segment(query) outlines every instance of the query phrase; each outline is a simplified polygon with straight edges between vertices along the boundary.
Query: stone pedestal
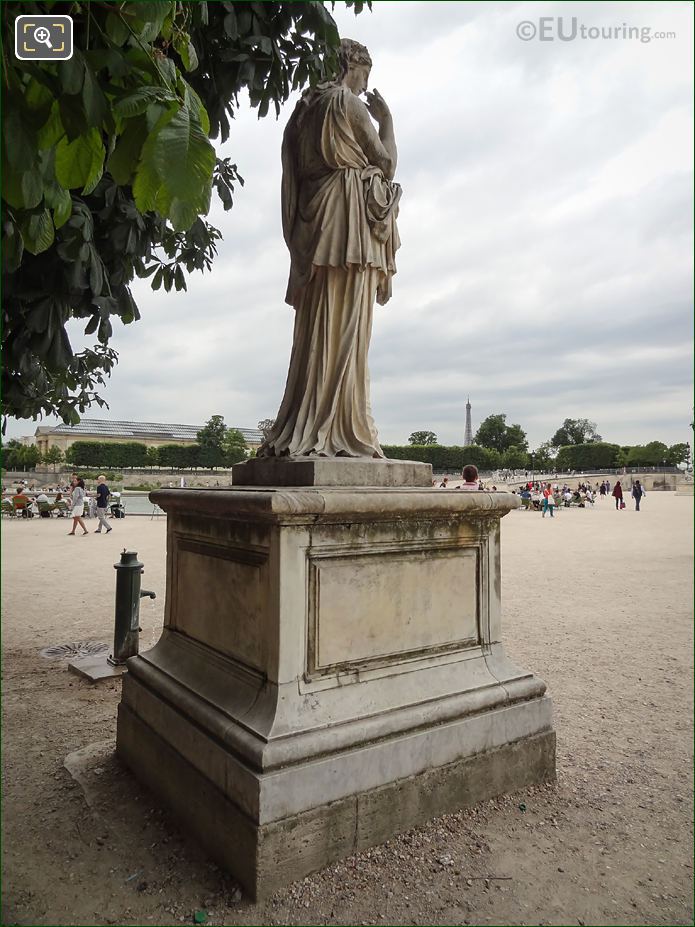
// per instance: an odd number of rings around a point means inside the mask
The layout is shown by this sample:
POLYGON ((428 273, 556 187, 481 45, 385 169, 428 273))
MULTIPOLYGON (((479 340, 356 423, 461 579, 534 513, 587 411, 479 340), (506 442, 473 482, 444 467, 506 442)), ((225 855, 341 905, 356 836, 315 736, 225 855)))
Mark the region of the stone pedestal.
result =
POLYGON ((165 800, 220 864, 232 871, 254 898, 266 897, 285 883, 439 814, 555 775, 555 744, 550 701, 542 681, 508 662, 501 643, 499 530, 501 517, 518 504, 515 495, 417 489, 243 488, 228 490, 162 490, 150 497, 168 513, 167 592, 164 633, 155 648, 129 660, 119 712, 117 750, 136 775, 165 800))
POLYGON ((281 458, 274 457, 254 458, 232 466, 232 480, 234 485, 274 487, 299 486, 323 487, 331 486, 383 488, 388 487, 432 487, 432 468, 430 464, 419 462, 384 459, 354 458, 324 458, 313 456, 309 457, 281 458))

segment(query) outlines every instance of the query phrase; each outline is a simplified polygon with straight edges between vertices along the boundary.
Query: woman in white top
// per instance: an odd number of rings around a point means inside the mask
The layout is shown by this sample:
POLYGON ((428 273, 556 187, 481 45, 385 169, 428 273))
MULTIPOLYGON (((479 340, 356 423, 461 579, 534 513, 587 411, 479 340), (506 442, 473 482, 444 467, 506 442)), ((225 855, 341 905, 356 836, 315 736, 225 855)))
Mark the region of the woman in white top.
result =
POLYGON ((83 520, 85 493, 85 486, 84 481, 80 479, 75 479, 72 485, 72 503, 71 501, 73 523, 71 532, 69 532, 69 536, 74 536, 78 523, 82 529, 85 535, 89 533, 83 520))

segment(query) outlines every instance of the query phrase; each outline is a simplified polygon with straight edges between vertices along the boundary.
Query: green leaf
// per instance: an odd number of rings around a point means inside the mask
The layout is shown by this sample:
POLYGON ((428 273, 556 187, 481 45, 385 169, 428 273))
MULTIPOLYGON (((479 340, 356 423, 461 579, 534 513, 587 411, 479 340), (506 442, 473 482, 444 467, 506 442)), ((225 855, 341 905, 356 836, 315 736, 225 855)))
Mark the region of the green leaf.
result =
POLYGON ((145 113, 147 123, 148 133, 153 136, 164 124, 172 118, 179 108, 180 104, 177 100, 173 100, 167 104, 158 101, 150 104, 145 113))
POLYGON ((99 313, 95 313, 91 318, 84 330, 84 334, 93 334, 96 330, 100 322, 101 318, 99 313))
POLYGON ((177 265, 174 272, 175 280, 175 287, 177 291, 187 291, 187 287, 184 274, 182 268, 178 265, 177 265))
POLYGON ((148 138, 143 150, 132 187, 136 206, 141 213, 155 210, 157 205, 157 194, 161 185, 159 176, 150 158, 145 153, 149 140, 148 138))
POLYGON ((64 328, 61 325, 53 338, 46 356, 47 365, 54 370, 64 368, 69 364, 73 356, 69 340, 64 328))
POLYGON ((267 55, 272 55, 272 46, 271 39, 267 36, 263 35, 263 36, 258 37, 258 44, 262 52, 267 55))
POLYGON ((151 0, 151 2, 138 2, 125 4, 123 12, 127 20, 143 42, 151 42, 157 38, 167 17, 173 14, 173 4, 169 2, 157 2, 157 0, 151 0))
POLYGON ((106 48, 102 47, 94 50, 85 52, 85 58, 94 73, 98 73, 104 69, 108 70, 109 74, 112 79, 119 79, 124 77, 130 72, 130 66, 121 50, 116 48, 106 48))
POLYGON ((45 198, 47 206, 53 209, 53 220, 56 229, 60 228, 70 217, 72 213, 72 199, 69 192, 61 187, 57 184, 53 184, 45 189, 45 198))
POLYGON ((181 57, 187 72, 196 70, 199 66, 199 62, 197 54, 192 42, 188 41, 187 43, 181 52, 181 57))
POLYGON ((96 188, 103 175, 104 169, 104 155, 94 163, 94 169, 82 191, 83 195, 87 195, 93 192, 96 188))
POLYGON ((123 118, 129 118, 144 113, 153 102, 161 102, 172 101, 176 99, 172 92, 162 87, 144 86, 121 98, 115 103, 113 108, 116 114, 123 118))
POLYGON ((108 36, 117 46, 121 46, 127 41, 130 36, 130 31, 119 15, 109 12, 106 18, 105 28, 108 36))
POLYGON ((54 97, 48 87, 41 83, 32 76, 28 82, 24 96, 24 100, 28 108, 33 111, 41 111, 45 109, 49 109, 53 101, 54 97))
POLYGON ((31 167, 27 170, 16 169, 9 162, 4 165, 2 173, 2 196, 9 205, 17 209, 25 208, 30 209, 39 205, 43 196, 43 178, 40 171, 36 167, 31 167))
POLYGON ((157 61, 157 68, 160 80, 162 75, 169 86, 173 88, 176 84, 178 75, 178 71, 174 62, 168 58, 159 58, 157 61))
POLYGON ((89 285, 92 292, 98 294, 102 293, 104 286, 104 266, 96 250, 92 248, 90 254, 89 285))
POLYGON ((26 250, 35 255, 47 250, 54 242, 54 228, 49 209, 45 209, 40 213, 30 215, 27 220, 22 223, 22 235, 26 250))
POLYGON ((171 201, 168 210, 168 215, 174 228, 179 231, 185 231, 195 222, 200 212, 206 213, 209 208, 209 197, 207 201, 207 207, 204 203, 193 202, 174 197, 171 201))
POLYGON ((2 243, 3 265, 6 272, 11 273, 17 270, 21 263, 24 250, 24 243, 20 228, 14 221, 11 220, 5 223, 2 243))
POLYGON ((70 143, 64 138, 56 146, 55 165, 56 179, 66 190, 81 187, 88 189, 99 180, 103 171, 105 151, 98 128, 93 128, 70 143))
POLYGON ((68 220, 72 213, 72 199, 67 191, 62 191, 65 195, 61 201, 54 209, 53 216, 55 229, 60 229, 68 220))
POLYGON ((114 150, 107 161, 107 169, 111 174, 118 184, 126 186, 130 184, 135 173, 143 146, 147 135, 147 126, 144 117, 138 117, 128 121, 125 131, 118 139, 114 150))
POLYGON ((236 14, 232 7, 224 18, 223 23, 223 28, 226 35, 231 39, 236 40, 238 36, 238 30, 236 14))
POLYGON ((69 95, 76 95, 80 93, 83 86, 85 74, 85 68, 84 61, 79 51, 75 50, 71 58, 57 63, 57 69, 63 92, 69 95))
POLYGON ((206 135, 210 135, 210 120, 207 112, 200 98, 194 88, 189 85, 184 81, 184 99, 185 103, 200 123, 202 128, 206 135))
MULTIPOLYGON (((215 151, 187 106, 183 106, 157 134, 152 150, 154 165, 172 199, 178 199, 194 208, 197 213, 208 209, 213 168, 215 164, 215 151)), ((187 227, 181 224, 184 220, 182 209, 174 226, 177 231, 187 227)))
POLYGON ((39 130, 37 136, 37 142, 39 150, 45 150, 54 147, 57 143, 65 134, 65 132, 60 115, 60 109, 57 100, 52 107, 47 121, 39 130))
MULTIPOLYGON (((186 71, 190 71, 188 52, 188 47, 190 43, 189 36, 185 33, 179 32, 174 41, 174 48, 180 57, 186 71)), ((197 63, 197 56, 194 49, 194 55, 197 63)))
POLYGON ((162 25, 160 32, 161 37, 167 42, 170 42, 173 34, 174 22, 174 16, 172 12, 169 12, 162 25))
POLYGON ((3 123, 3 139, 6 156, 5 161, 15 168, 20 169, 30 167, 35 158, 36 139, 21 112, 13 106, 8 106, 5 111, 3 123))
POLYGON ((87 131, 88 127, 86 116, 80 98, 72 96, 62 95, 58 101, 60 117, 69 141, 73 141, 87 131))
POLYGON ((90 68, 85 67, 84 84, 82 90, 82 99, 86 115, 90 126, 99 127, 106 121, 109 114, 109 108, 105 97, 98 83, 96 78, 90 68))
POLYGON ((133 187, 133 192, 138 209, 142 212, 154 210, 164 217, 172 219, 175 230, 180 231, 189 227, 200 212, 209 210, 212 171, 215 163, 215 153, 206 136, 186 105, 174 112, 173 107, 160 116, 157 127, 148 137, 143 147, 133 187))

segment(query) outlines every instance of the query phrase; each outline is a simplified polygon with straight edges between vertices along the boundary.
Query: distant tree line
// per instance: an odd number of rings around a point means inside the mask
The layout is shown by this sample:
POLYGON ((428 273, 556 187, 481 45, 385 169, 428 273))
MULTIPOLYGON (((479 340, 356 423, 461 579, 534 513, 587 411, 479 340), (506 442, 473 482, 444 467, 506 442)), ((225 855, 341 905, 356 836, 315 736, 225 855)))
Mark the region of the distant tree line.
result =
MULTIPOLYGON (((690 447, 684 442, 669 446, 657 440, 644 445, 626 446, 604 442, 591 421, 566 419, 550 440, 529 451, 526 434, 519 424, 507 425, 505 414, 493 414, 483 421, 475 436, 475 443, 466 447, 440 445, 434 431, 422 430, 411 433, 408 445, 382 445, 387 458, 428 462, 437 470, 460 470, 465 464, 472 463, 482 470, 513 469, 562 470, 613 469, 624 467, 648 467, 675 466, 690 462, 690 447)), ((246 458, 249 451, 239 430, 225 426, 223 416, 214 415, 197 435, 197 443, 192 445, 170 444, 152 448, 140 442, 75 442, 64 455, 55 445, 42 456, 36 446, 26 446, 12 439, 3 448, 3 468, 10 470, 31 470, 40 463, 57 464, 64 460, 73 466, 118 469, 157 467, 175 470, 226 468, 246 458)), ((264 420, 259 426, 265 437, 273 425, 273 420, 264 420)))
POLYGON ((74 466, 98 468, 129 469, 159 468, 176 470, 199 469, 212 469, 229 466, 246 458, 246 453, 244 447, 238 447, 233 451, 223 448, 207 447, 198 443, 189 445, 169 444, 155 447, 136 442, 112 442, 80 441, 74 443, 66 452, 66 461, 74 466))
POLYGON ((45 461, 43 456, 37 447, 33 445, 29 446, 24 445, 15 439, 11 439, 2 447, 2 465, 5 470, 20 470, 24 471, 33 469, 39 464, 45 461))
POLYGON ((526 453, 513 448, 503 454, 495 450, 476 445, 462 446, 445 446, 437 444, 428 445, 382 445, 382 449, 387 458, 418 461, 429 463, 437 470, 453 470, 460 469, 467 464, 474 464, 481 470, 494 470, 504 466, 510 468, 523 467, 527 458, 526 453))
POLYGON ((519 424, 507 424, 505 414, 498 413, 489 416, 483 421, 475 435, 474 444, 465 447, 439 445, 436 433, 429 430, 421 430, 411 433, 408 446, 384 446, 384 452, 390 458, 416 460, 431 463, 434 469, 455 470, 470 462, 483 470, 509 469, 562 470, 614 469, 625 467, 649 467, 674 466, 690 462, 690 446, 684 442, 669 446, 656 440, 645 445, 623 446, 603 441, 595 423, 585 419, 566 419, 549 440, 530 452, 526 434, 519 424))
POLYGON ((198 432, 196 444, 183 445, 174 443, 157 447, 135 442, 77 441, 64 453, 54 445, 43 456, 36 446, 26 446, 15 440, 9 441, 3 449, 3 468, 10 470, 33 470, 39 463, 58 464, 64 460, 75 467, 86 467, 106 469, 141 469, 151 467, 168 468, 174 470, 197 469, 213 469, 219 467, 229 467, 247 457, 248 450, 243 436, 238 430, 225 426, 223 416, 213 415, 206 425, 198 432))

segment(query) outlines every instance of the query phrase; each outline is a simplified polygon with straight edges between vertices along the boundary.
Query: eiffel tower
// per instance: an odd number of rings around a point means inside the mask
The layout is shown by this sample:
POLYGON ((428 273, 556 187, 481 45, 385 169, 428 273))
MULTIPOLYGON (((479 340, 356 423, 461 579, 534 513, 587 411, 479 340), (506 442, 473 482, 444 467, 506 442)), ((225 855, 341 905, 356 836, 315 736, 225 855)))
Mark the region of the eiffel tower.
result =
POLYGON ((471 410, 470 397, 468 397, 466 405, 466 415, 464 439, 463 446, 468 446, 473 444, 471 417, 471 410))

